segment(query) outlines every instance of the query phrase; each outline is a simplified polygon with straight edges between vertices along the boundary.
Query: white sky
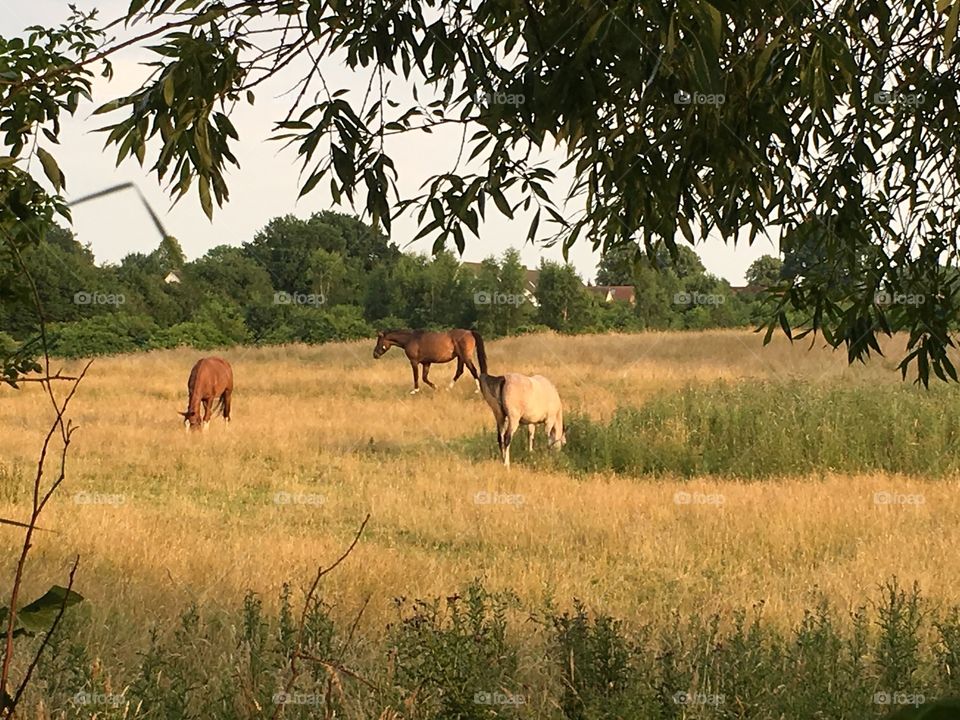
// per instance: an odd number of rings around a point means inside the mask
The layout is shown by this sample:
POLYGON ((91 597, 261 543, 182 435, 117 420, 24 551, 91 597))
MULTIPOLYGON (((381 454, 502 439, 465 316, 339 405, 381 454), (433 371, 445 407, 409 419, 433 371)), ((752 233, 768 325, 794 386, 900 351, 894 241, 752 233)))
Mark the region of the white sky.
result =
MULTIPOLYGON (((287 85, 260 86, 255 106, 239 105, 231 116, 241 138, 232 148, 241 165, 229 175, 230 201, 216 212, 212 224, 202 212, 194 189, 174 207, 155 178, 130 158, 116 168, 116 149, 103 150, 103 135, 91 132, 114 115, 89 117, 95 106, 135 89, 148 74, 138 63, 145 56, 131 53, 114 58, 114 81, 95 83, 94 104, 82 105, 76 116, 62 120, 61 147, 51 148, 67 178, 68 197, 79 197, 125 181, 135 181, 162 219, 168 232, 179 240, 189 260, 220 244, 240 245, 248 240, 273 217, 290 213, 303 217, 325 209, 353 212, 349 207, 334 207, 325 181, 298 202, 300 164, 293 148, 280 151, 280 143, 266 142, 273 124, 285 115, 291 97, 280 97, 287 85)), ((157 246, 160 238, 135 193, 131 190, 75 207, 73 231, 81 242, 89 243, 99 263, 117 262, 129 252, 149 252, 157 246)), ((435 173, 449 171, 458 152, 461 131, 453 128, 428 134, 405 135, 395 138, 388 149, 396 165, 402 195, 415 193, 423 179, 435 173)), ((524 243, 530 216, 517 215, 513 222, 488 208, 487 221, 481 225, 479 240, 466 231, 467 245, 462 260, 477 261, 515 246, 527 266, 536 267, 542 257, 561 261, 561 249, 536 247, 524 243)), ((744 283, 744 272, 753 260, 764 254, 777 254, 774 244, 762 238, 752 247, 744 243, 734 248, 713 237, 695 247, 708 271, 737 285, 744 283)), ((10 37, 32 24, 53 25, 62 23, 69 14, 66 0, 3 0, 0 35, 10 37)), ((430 252, 431 238, 408 244, 417 233, 416 218, 408 216, 395 219, 391 239, 406 251, 430 252)), ((594 279, 598 257, 587 244, 580 243, 570 251, 570 260, 585 280, 594 279)), ((121 16, 130 0, 73 0, 82 11, 99 7, 102 22, 121 16)), ((332 88, 345 87, 361 92, 366 88, 365 79, 340 66, 324 77, 332 88)), ((559 194, 567 190, 566 182, 554 186, 559 194)))

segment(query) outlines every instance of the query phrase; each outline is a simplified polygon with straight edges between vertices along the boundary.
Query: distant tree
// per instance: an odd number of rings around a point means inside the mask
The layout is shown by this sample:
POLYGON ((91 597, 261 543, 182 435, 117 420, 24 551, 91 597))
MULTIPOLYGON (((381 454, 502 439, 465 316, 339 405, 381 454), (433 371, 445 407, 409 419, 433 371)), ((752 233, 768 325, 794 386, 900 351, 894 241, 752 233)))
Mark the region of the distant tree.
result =
MULTIPOLYGON (((68 322, 115 310, 117 307, 86 301, 95 294, 116 294, 119 288, 112 272, 96 267, 92 252, 76 240, 71 232, 54 225, 42 240, 25 248, 21 255, 28 266, 39 296, 44 318, 49 322, 68 322)), ((21 272, 4 275, 5 283, 0 289, 0 328, 18 338, 26 339, 35 333, 39 319, 30 284, 21 272)))
POLYGON ((304 273, 308 280, 310 291, 314 294, 322 296, 324 304, 332 306, 337 304, 351 302, 354 298, 353 287, 348 285, 349 270, 344 255, 338 252, 333 252, 320 248, 311 251, 304 273))
POLYGON ((275 289, 290 292, 307 293, 311 292, 310 279, 305 271, 310 265, 312 254, 318 249, 344 256, 347 269, 353 268, 352 277, 343 277, 359 292, 363 285, 364 275, 385 264, 391 264, 399 258, 399 250, 381 233, 354 217, 340 213, 327 211, 311 215, 307 220, 290 215, 274 218, 254 236, 253 241, 244 245, 245 254, 262 265, 270 275, 275 289))
POLYGON ((188 320, 196 307, 196 299, 189 290, 176 283, 166 283, 165 278, 167 274, 160 256, 156 253, 147 254, 133 253, 124 257, 116 269, 116 274, 125 298, 124 310, 132 313, 152 317, 160 327, 168 327, 188 320))
POLYGON ((154 256, 160 269, 165 273, 172 271, 180 271, 186 263, 185 256, 179 243, 173 236, 166 236, 161 241, 158 247, 154 252, 154 256))
POLYGON ((540 267, 536 296, 538 303, 538 322, 560 332, 576 332, 588 328, 595 318, 591 311, 595 307, 582 282, 572 267, 544 260, 540 267))
POLYGON ((504 334, 502 319, 499 307, 493 303, 494 297, 499 290, 501 270, 500 263, 496 257, 492 256, 483 260, 475 276, 473 286, 473 298, 477 329, 485 336, 493 337, 504 334))
POLYGON ((246 255, 240 247, 221 245, 211 249, 202 257, 186 265, 184 271, 184 280, 199 286, 203 295, 208 297, 217 295, 229 299, 241 307, 247 307, 272 303, 274 290, 268 273, 260 264, 246 255))
POLYGON ((479 271, 476 275, 474 298, 478 330, 491 336, 502 336, 511 334, 521 327, 529 323, 534 314, 534 307, 525 293, 527 283, 526 272, 518 251, 512 248, 506 251, 499 259, 491 257, 484 260, 479 271))
POLYGON ((635 280, 635 313, 641 328, 648 329, 662 330, 680 326, 680 309, 677 303, 677 294, 683 291, 683 285, 672 269, 659 270, 646 263, 642 263, 637 269, 635 280))
POLYGON ((472 284, 470 278, 461 273, 459 260, 450 252, 441 252, 425 265, 417 294, 420 298, 417 310, 412 317, 415 325, 425 327, 455 327, 468 324, 474 316, 474 304, 471 292, 472 284))
POLYGON ((513 248, 509 248, 503 255, 500 262, 499 291, 506 303, 497 303, 498 334, 506 335, 514 333, 518 329, 531 321, 535 311, 533 304, 526 295, 527 283, 526 269, 522 263, 519 252, 513 248))
POLYGON ((745 273, 745 278, 748 285, 765 288, 774 286, 782 280, 783 263, 780 259, 770 255, 764 255, 754 260, 745 273))
POLYGON ((625 244, 619 244, 611 247, 604 251, 598 264, 596 280, 597 285, 633 285, 636 279, 637 265, 642 261, 641 248, 635 245, 625 244))

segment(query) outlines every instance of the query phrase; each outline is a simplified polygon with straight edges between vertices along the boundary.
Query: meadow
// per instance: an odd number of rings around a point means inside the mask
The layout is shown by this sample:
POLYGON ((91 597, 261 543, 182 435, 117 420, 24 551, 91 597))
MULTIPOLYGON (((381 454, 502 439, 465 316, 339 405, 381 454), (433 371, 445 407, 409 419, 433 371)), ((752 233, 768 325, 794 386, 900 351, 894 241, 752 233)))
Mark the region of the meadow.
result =
MULTIPOLYGON (((223 350, 235 373, 234 422, 213 421, 206 433, 185 433, 177 412, 186 407, 186 378, 200 352, 184 349, 100 358, 93 363, 68 413, 79 427, 71 447, 66 481, 45 514, 29 562, 26 596, 63 582, 74 556, 81 556, 76 587, 88 601, 71 631, 104 668, 138 663, 150 638, 171 638, 181 631, 186 607, 205 614, 237 609, 251 590, 259 611, 276 616, 288 582, 295 607, 319 566, 331 563, 349 544, 367 513, 371 516, 356 549, 321 585, 326 617, 348 628, 366 602, 356 633, 362 654, 375 657, 399 620, 396 598, 445 598, 479 581, 488 593, 508 593, 519 634, 535 633, 524 620, 535 606, 616 618, 631 627, 666 628, 679 618, 717 617, 721 632, 736 632, 737 608, 759 608, 772 631, 792 632, 820 602, 829 602, 841 627, 854 627, 858 609, 874 603, 894 576, 902 589, 917 585, 930 608, 946 608, 960 596, 958 479, 954 454, 960 394, 951 386, 925 390, 903 383, 895 369, 904 341, 893 337, 871 363, 848 367, 844 354, 779 338, 763 348, 760 335, 740 330, 567 337, 545 334, 488 342, 490 372, 543 373, 557 384, 568 414, 570 442, 560 457, 547 453, 542 432, 533 456, 519 450, 509 471, 498 462, 492 416, 466 374, 451 391, 445 388, 455 366, 433 366, 431 377, 441 389, 410 396, 410 366, 397 348, 375 362, 372 341, 223 350)), ((25 518, 38 449, 51 418, 50 404, 38 387, 0 390, 0 517, 25 518)), ((8 528, 2 532, 4 577, 11 576, 21 532, 8 528)), ((82 365, 67 360, 56 365, 72 373, 82 365)), ((520 662, 535 663, 532 650, 520 662)))

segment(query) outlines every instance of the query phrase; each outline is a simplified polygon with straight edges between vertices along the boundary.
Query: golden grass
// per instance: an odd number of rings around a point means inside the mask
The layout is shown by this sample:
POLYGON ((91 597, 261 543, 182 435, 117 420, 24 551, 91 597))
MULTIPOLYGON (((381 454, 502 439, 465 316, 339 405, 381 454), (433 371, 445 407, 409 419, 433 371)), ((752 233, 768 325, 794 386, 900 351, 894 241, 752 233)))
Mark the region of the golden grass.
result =
MULTIPOLYGON (((880 476, 797 478, 750 484, 705 479, 689 482, 601 476, 583 478, 459 457, 448 441, 485 430, 494 444, 492 417, 466 375, 456 388, 410 396, 410 367, 397 349, 374 362, 371 343, 226 350, 235 373, 234 421, 228 428, 218 418, 206 433, 187 436, 176 413, 186 406, 185 382, 197 351, 184 350, 97 359, 75 400, 69 416, 80 425, 68 463, 68 478, 41 522, 60 534, 38 533, 29 568, 28 597, 63 579, 73 555, 82 557, 76 588, 90 599, 94 617, 111 624, 89 630, 105 647, 140 643, 149 622, 172 623, 189 601, 237 607, 246 588, 258 591, 270 605, 284 580, 303 587, 319 565, 338 557, 366 513, 372 516, 362 542, 346 564, 327 578, 324 594, 348 618, 368 594, 372 598, 363 626, 375 636, 392 617, 391 598, 447 595, 479 576, 492 588, 510 588, 531 605, 552 594, 563 608, 573 597, 633 622, 655 621, 673 610, 701 614, 764 601, 773 622, 794 623, 818 590, 842 608, 853 608, 874 595, 877 585, 895 573, 906 583, 917 579, 929 598, 955 598, 960 590, 960 566, 948 561, 960 541, 958 482, 880 476), (876 506, 874 491, 921 492, 926 502, 918 506, 876 506), (523 495, 523 504, 476 504, 479 491, 523 495), (723 504, 676 504, 677 491, 721 495, 723 504), (83 503, 84 498, 122 495, 122 504, 83 503), (277 493, 287 493, 302 502, 276 503, 277 493)), ((534 336, 489 343, 491 371, 543 372, 557 383, 567 407, 599 417, 687 383, 774 377, 857 383, 901 382, 894 369, 903 341, 888 342, 888 358, 849 368, 843 354, 777 340, 767 348, 749 331, 574 337, 534 336)), ((25 519, 37 453, 52 412, 38 386, 0 392, 0 516, 25 519)), ((20 531, 3 529, 3 576, 10 578, 20 531)), ((435 365, 432 379, 444 389, 455 368, 435 365)))

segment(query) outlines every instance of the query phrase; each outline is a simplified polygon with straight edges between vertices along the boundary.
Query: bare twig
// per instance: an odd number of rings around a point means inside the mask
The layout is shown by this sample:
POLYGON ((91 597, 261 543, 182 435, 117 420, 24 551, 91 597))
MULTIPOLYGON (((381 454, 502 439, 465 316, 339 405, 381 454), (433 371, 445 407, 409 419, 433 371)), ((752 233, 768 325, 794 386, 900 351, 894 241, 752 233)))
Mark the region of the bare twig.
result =
POLYGON ((16 379, 17 383, 35 382, 44 383, 54 381, 75 381, 79 378, 75 376, 60 375, 62 374, 56 373, 58 374, 34 378, 23 378, 21 377, 16 379))
MULTIPOLYGON (((297 631, 297 642, 290 658, 290 674, 284 688, 285 695, 290 691, 300 674, 297 664, 297 660, 302 658, 321 663, 326 667, 343 667, 336 663, 323 661, 303 653, 302 649, 304 628, 306 621, 307 614, 313 602, 320 580, 346 559, 356 546, 370 517, 369 512, 360 525, 352 542, 344 552, 337 560, 327 567, 320 566, 305 599, 297 631)), ((278 702, 271 717, 274 720, 280 716, 285 705, 278 702)), ((352 672, 348 672, 344 668, 344 674, 355 676, 352 672)))
MULTIPOLYGON (((56 406, 56 416, 43 441, 34 482, 32 511, 17 564, 11 593, 7 623, 4 658, 0 672, 0 697, 5 697, 9 681, 9 674, 13 656, 13 639, 17 615, 17 603, 23 579, 23 574, 28 554, 32 546, 33 533, 37 528, 36 522, 50 498, 65 478, 66 460, 72 434, 76 427, 64 423, 63 416, 90 364, 88 363, 61 404, 56 406), (59 473, 50 486, 41 496, 41 487, 47 455, 53 435, 58 428, 62 430, 63 446, 61 452, 59 473)), ((8 714, 12 715, 15 708, 15 704, 7 706, 8 714)), ((48 384, 45 388, 52 394, 48 384)))
MULTIPOLYGON (((61 402, 53 389, 53 380, 67 380, 59 371, 52 373, 42 304, 37 286, 25 263, 15 243, 7 234, 6 238, 29 284, 36 309, 40 328, 44 373, 44 377, 28 379, 40 383, 54 410, 55 416, 44 438, 39 455, 33 487, 32 508, 16 568, 10 596, 3 661, 0 670, 0 701, 5 717, 13 717, 19 702, 42 655, 65 610, 79 562, 77 558, 70 573, 68 590, 57 616, 50 629, 31 661, 14 697, 10 698, 8 691, 13 654, 13 640, 18 614, 18 603, 27 557, 32 546, 33 533, 38 530, 37 521, 49 500, 64 480, 66 475, 66 460, 73 433, 77 428, 63 418, 92 361, 88 362, 79 375, 69 379, 73 385, 61 402), (45 491, 42 487, 48 452, 54 436, 59 431, 62 442, 58 474, 45 491)), ((7 524, 24 525, 15 521, 7 521, 7 524)))

